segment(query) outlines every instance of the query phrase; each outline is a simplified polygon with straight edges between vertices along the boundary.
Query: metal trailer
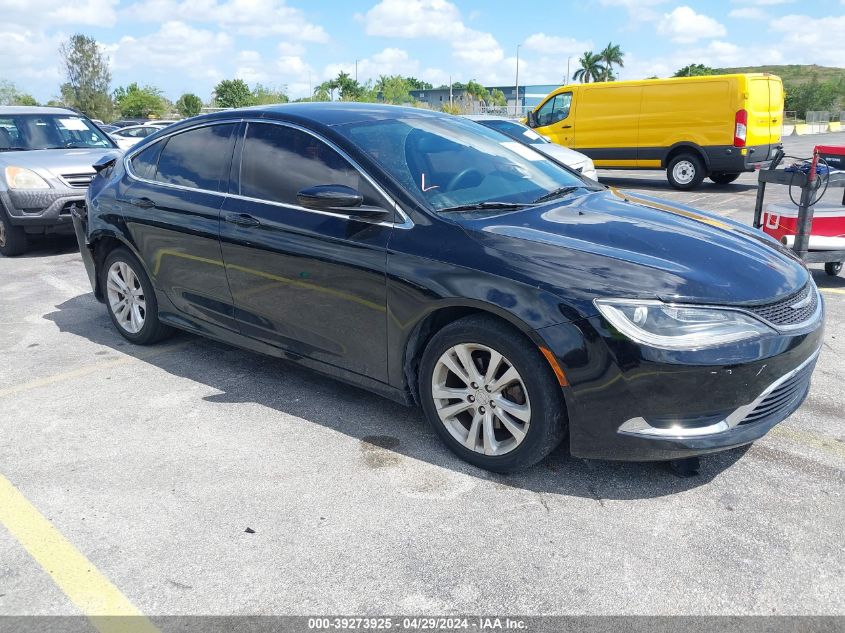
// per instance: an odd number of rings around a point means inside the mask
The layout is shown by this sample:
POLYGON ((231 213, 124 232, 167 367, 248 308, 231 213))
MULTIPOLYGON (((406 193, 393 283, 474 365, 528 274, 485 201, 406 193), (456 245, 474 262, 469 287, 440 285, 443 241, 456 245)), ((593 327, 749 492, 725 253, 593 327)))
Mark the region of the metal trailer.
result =
MULTIPOLYGON (((763 203, 767 185, 771 184, 799 188, 801 193, 798 209, 798 218, 794 245, 792 249, 805 263, 824 263, 826 272, 830 275, 838 275, 845 260, 845 250, 817 251, 810 251, 808 247, 811 233, 815 203, 814 199, 819 189, 819 177, 816 173, 818 151, 814 151, 814 158, 812 166, 808 173, 798 170, 777 169, 785 155, 784 151, 779 149, 768 168, 760 169, 758 176, 758 189, 754 214, 753 227, 760 229, 762 225, 763 203)), ((826 174, 823 178, 827 178, 825 195, 835 195, 839 187, 845 189, 845 172, 826 174)), ((845 190, 843 190, 842 203, 845 207, 845 190)))

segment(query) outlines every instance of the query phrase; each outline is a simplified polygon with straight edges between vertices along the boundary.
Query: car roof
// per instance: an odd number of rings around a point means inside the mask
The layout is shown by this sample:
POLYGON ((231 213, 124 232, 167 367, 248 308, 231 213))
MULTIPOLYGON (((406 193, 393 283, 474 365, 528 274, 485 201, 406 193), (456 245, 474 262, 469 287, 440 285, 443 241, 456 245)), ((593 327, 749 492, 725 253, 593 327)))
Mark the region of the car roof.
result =
POLYGON ((34 106, 0 106, 0 115, 31 114, 61 114, 77 116, 85 116, 80 113, 70 109, 56 107, 34 106))
POLYGON ((476 121, 504 121, 517 124, 524 125, 519 119, 505 116, 497 115, 481 114, 483 115, 465 115, 465 118, 476 121))
POLYGON ((212 114, 200 116, 190 120, 212 120, 229 118, 233 116, 254 116, 260 118, 276 119, 292 121, 312 122, 326 126, 342 125, 347 123, 405 118, 444 118, 453 116, 432 110, 411 107, 372 103, 346 102, 303 102, 299 103, 259 106, 220 111, 212 114))

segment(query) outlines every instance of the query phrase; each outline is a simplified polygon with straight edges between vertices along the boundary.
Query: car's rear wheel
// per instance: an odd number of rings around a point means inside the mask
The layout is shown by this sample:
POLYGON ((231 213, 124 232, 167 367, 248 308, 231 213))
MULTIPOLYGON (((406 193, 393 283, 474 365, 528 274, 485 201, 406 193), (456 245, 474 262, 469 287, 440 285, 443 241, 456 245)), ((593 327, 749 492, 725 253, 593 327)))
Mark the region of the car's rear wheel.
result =
POLYGON ((538 462, 559 444, 565 433, 566 423, 565 406, 560 388, 547 361, 524 335, 496 319, 484 316, 470 316, 459 320, 440 330, 429 343, 422 357, 419 388, 423 408, 427 418, 450 449, 466 461, 490 471, 511 472, 528 467, 538 462))
POLYGON ((713 173, 709 175, 710 180, 717 184, 729 184, 735 181, 740 175, 740 173, 713 173))
POLYGON ((125 248, 118 248, 108 253, 101 270, 101 287, 104 293, 106 305, 112 321, 122 336, 133 343, 144 345, 153 343, 170 334, 171 329, 160 322, 154 289, 139 260, 125 248))
POLYGON ((705 176, 704 165, 699 157, 690 153, 683 153, 672 158, 667 167, 667 177, 669 182, 675 189, 682 190, 688 190, 693 189, 700 184, 705 176))
POLYGON ((28 239, 23 227, 12 225, 4 209, 0 205, 0 254, 9 257, 20 255, 26 252, 28 245, 28 239))

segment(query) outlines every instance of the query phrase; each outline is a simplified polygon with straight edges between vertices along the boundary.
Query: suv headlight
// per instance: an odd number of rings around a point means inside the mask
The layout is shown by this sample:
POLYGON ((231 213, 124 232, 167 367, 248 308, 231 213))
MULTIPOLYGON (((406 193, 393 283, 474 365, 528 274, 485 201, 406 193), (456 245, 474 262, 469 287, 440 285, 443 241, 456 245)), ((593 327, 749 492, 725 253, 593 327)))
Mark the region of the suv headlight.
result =
POLYGON ((20 167, 10 166, 5 168, 5 175, 7 184, 10 189, 49 189, 50 185, 40 176, 32 170, 20 167))
POLYGON ((774 332, 774 330, 752 316, 730 308, 700 307, 689 305, 673 305, 657 301, 617 299, 596 299, 594 303, 602 315, 620 332, 635 341, 656 348, 692 350, 713 347, 756 337, 774 332))

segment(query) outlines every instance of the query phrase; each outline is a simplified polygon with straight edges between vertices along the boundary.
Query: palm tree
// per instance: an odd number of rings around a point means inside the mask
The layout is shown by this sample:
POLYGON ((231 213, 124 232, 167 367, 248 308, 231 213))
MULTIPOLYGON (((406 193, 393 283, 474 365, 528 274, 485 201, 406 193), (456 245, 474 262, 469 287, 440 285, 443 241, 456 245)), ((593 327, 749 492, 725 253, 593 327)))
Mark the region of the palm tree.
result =
POLYGON ((585 83, 592 81, 599 81, 604 75, 605 69, 601 62, 601 56, 594 54, 590 51, 586 51, 579 60, 581 67, 577 69, 573 75, 573 79, 585 83))
POLYGON ((614 79, 613 72, 613 66, 625 67, 624 66, 623 54, 619 45, 609 42, 607 46, 598 54, 605 69, 604 76, 604 81, 608 81, 614 79))

